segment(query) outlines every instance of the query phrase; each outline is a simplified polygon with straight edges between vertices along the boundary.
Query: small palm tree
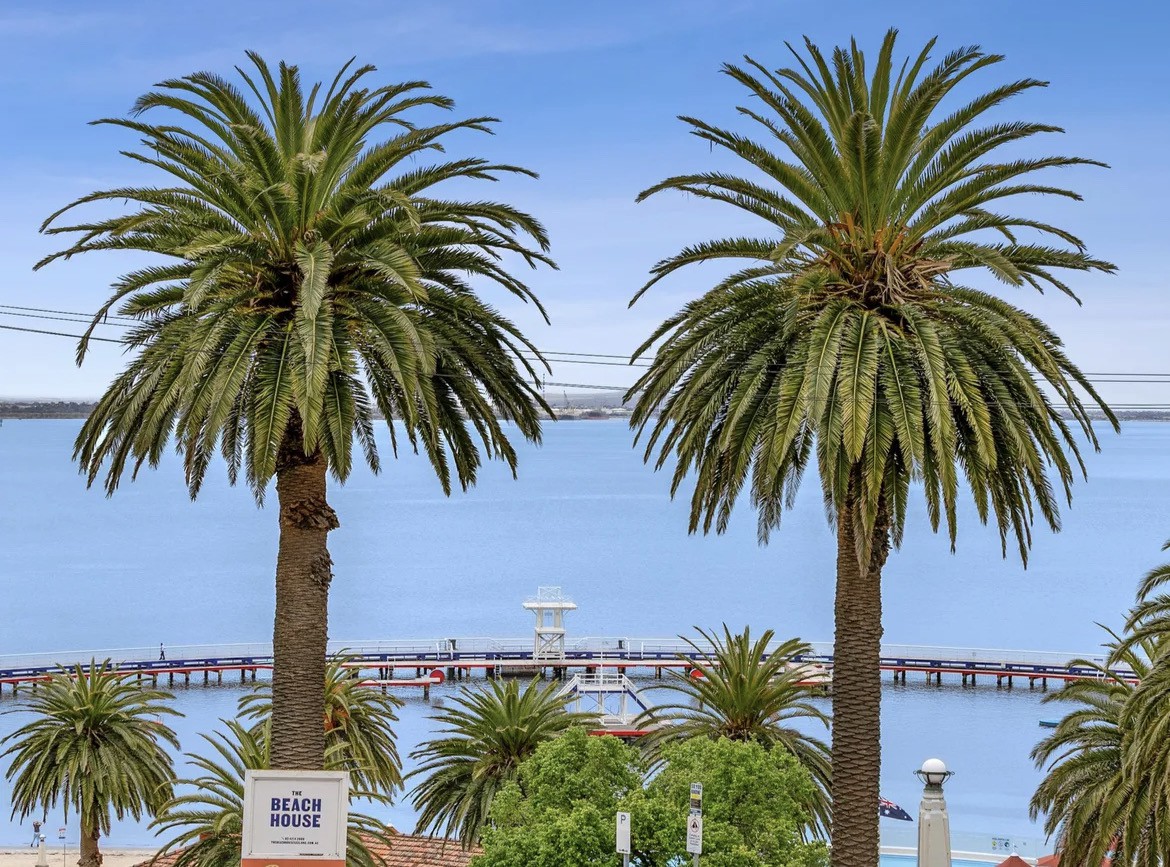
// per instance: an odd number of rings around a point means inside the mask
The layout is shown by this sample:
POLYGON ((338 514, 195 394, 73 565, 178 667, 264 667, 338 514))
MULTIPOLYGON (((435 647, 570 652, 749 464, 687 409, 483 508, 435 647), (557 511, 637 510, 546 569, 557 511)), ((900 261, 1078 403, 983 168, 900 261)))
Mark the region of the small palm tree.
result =
POLYGON ((471 157, 425 162, 459 131, 490 132, 494 118, 481 117, 418 127, 413 112, 452 108, 452 100, 428 93, 423 81, 367 88, 371 66, 341 68, 329 87, 304 88, 298 68, 281 63, 277 71, 251 52, 252 71, 238 70, 241 86, 207 72, 165 82, 136 102, 132 118, 99 121, 140 135, 143 147, 127 156, 165 176, 165 185, 94 191, 48 217, 42 231, 77 236, 71 245, 36 265, 100 250, 136 251, 160 258, 119 278, 77 350, 81 364, 92 332, 112 309, 139 321, 123 338, 131 360, 105 392, 76 439, 74 455, 91 485, 101 476, 110 495, 126 473, 157 465, 172 439, 182 454, 189 493, 195 497, 218 450, 233 485, 242 471, 259 503, 275 478, 279 521, 274 638, 272 759, 276 768, 322 768, 328 590, 333 576, 326 536, 340 524, 327 499, 327 475, 343 483, 353 469, 355 440, 373 472, 382 466, 374 428, 378 411, 388 422, 391 448, 396 455, 400 436, 426 454, 445 492, 474 484, 483 459, 502 459, 515 473, 517 458, 510 436, 539 441, 541 412, 549 412, 529 357, 541 358, 515 325, 478 298, 470 281, 491 283, 540 308, 536 297, 505 263, 548 264, 546 232, 537 220, 509 205, 448 195, 447 187, 530 171, 471 157), (132 202, 131 212, 66 224, 73 208, 95 202, 116 207, 132 202), (169 112, 158 124, 138 117, 169 112))
POLYGON ((663 689, 675 693, 680 700, 655 706, 640 717, 639 724, 654 726, 644 743, 652 758, 659 758, 664 745, 694 737, 758 742, 767 749, 780 748, 795 756, 810 773, 815 785, 815 799, 809 806, 817 834, 827 834, 831 816, 831 772, 827 745, 791 725, 792 721, 812 719, 828 727, 828 716, 809 701, 815 687, 804 682, 808 675, 808 668, 790 663, 796 657, 811 654, 811 647, 795 638, 773 646, 774 632, 770 629, 753 641, 748 627, 734 636, 724 624, 722 637, 698 629, 704 645, 682 636, 694 654, 679 654, 691 671, 672 671, 663 689))
MULTIPOLYGON (((1140 806, 1145 797, 1140 789, 1152 781, 1146 778, 1138 788, 1126 760, 1132 736, 1127 710, 1136 689, 1132 681, 1116 673, 1128 667, 1137 679, 1148 676, 1157 645, 1149 641, 1136 645, 1107 629, 1113 639, 1104 665, 1081 659, 1070 664, 1094 670, 1098 677, 1070 682, 1060 691, 1045 697, 1045 701, 1074 705, 1053 731, 1034 748, 1031 755, 1038 768, 1045 769, 1047 774, 1030 801, 1030 813, 1033 821, 1043 814, 1046 834, 1056 839, 1063 861, 1079 865, 1099 865, 1112 852, 1119 863, 1130 860, 1117 851, 1118 844, 1126 838, 1126 828, 1147 825, 1140 806)), ((1154 864, 1136 858, 1134 864, 1154 864)))
POLYGON ((174 779, 172 760, 166 746, 179 748, 175 733, 159 720, 162 715, 180 715, 167 703, 173 696, 163 691, 144 687, 116 673, 108 660, 53 673, 15 713, 32 713, 35 718, 0 740, 0 758, 12 756, 6 778, 13 781, 12 815, 24 817, 62 805, 66 816, 75 810, 80 823, 80 867, 100 867, 99 837, 110 833, 112 818, 153 816, 171 796, 174 779))
POLYGON ((466 849, 476 844, 487 822, 493 797, 516 774, 519 764, 534 752, 538 746, 573 727, 596 722, 592 715, 566 711, 567 696, 560 695, 563 685, 553 682, 543 686, 533 679, 521 692, 518 682, 491 682, 484 690, 463 689, 434 719, 442 726, 437 737, 424 741, 410 756, 422 762, 409 776, 421 778, 412 792, 413 806, 419 813, 416 831, 458 837, 466 849))
MULTIPOLYGON (((362 685, 357 669, 350 666, 356 658, 345 653, 333 656, 326 669, 324 726, 327 752, 332 770, 348 770, 354 788, 390 795, 402 785, 401 761, 397 747, 394 726, 398 721, 396 710, 404 704, 399 698, 362 685)), ((263 730, 272 715, 271 688, 266 683, 240 700, 240 715, 254 721, 258 731, 263 730)))
MULTIPOLYGON (((1139 585, 1138 600, 1127 621, 1127 649, 1136 655, 1139 651, 1149 662, 1147 670, 1139 672, 1140 681, 1122 710, 1122 725, 1127 737, 1124 754, 1125 784, 1135 795, 1126 805, 1125 824, 1118 831, 1115 846, 1118 860, 1130 861, 1140 867, 1152 867, 1170 862, 1170 594, 1165 591, 1170 579, 1170 562, 1150 571, 1139 585)), ((1162 550, 1170 549, 1168 542, 1162 550)))
POLYGON ((1067 355, 1059 338, 1036 317, 971 284, 987 276, 1013 288, 1053 289, 1073 295, 1065 274, 1115 270, 1066 230, 1009 210, 1021 193, 1079 199, 1075 192, 1035 179, 1039 172, 1094 164, 1082 158, 1019 156, 1020 144, 1058 127, 1037 122, 983 122, 987 112, 1044 83, 1027 78, 978 93, 969 79, 1003 59, 971 46, 930 63, 933 41, 901 63, 894 60, 896 33, 889 31, 875 59, 853 44, 826 56, 808 40, 794 67, 773 71, 751 59, 723 70, 746 89, 752 103, 738 110, 763 136, 759 139, 684 116, 693 134, 740 161, 744 176, 719 170, 671 177, 642 192, 640 199, 670 190, 733 206, 761 225, 756 237, 728 237, 697 243, 658 263, 636 299, 660 280, 694 263, 725 262, 738 268, 659 326, 633 356, 654 355, 627 397, 636 402, 631 422, 655 467, 673 466, 672 493, 694 474, 689 530, 724 531, 743 492, 756 510, 761 544, 778 525, 814 462, 837 545, 832 745, 833 867, 877 867, 880 758, 881 575, 890 550, 902 544, 911 484, 922 483, 929 523, 956 541, 960 495, 970 491, 979 520, 995 522, 1005 552, 1013 539, 1026 563, 1035 518, 1058 530, 1060 498, 1067 497, 1081 464, 1075 429, 1097 448, 1086 402, 1117 421, 1067 355), (974 94, 969 102, 946 105, 963 91, 974 94))
MULTIPOLYGON (((160 850, 159 854, 174 853, 176 867, 238 867, 241 854, 245 771, 270 768, 270 723, 249 726, 237 720, 221 720, 228 732, 202 736, 214 752, 210 755, 187 754, 191 764, 201 773, 197 777, 176 781, 187 789, 185 793, 169 799, 151 825, 161 832, 179 831, 160 850)), ((383 859, 370 849, 370 843, 387 840, 386 826, 369 816, 350 810, 347 831, 347 867, 382 867, 383 859)), ((339 751, 329 750, 325 764, 332 770, 345 770, 346 759, 334 760, 339 751)), ((351 796, 382 801, 386 800, 381 794, 354 789, 351 796)))

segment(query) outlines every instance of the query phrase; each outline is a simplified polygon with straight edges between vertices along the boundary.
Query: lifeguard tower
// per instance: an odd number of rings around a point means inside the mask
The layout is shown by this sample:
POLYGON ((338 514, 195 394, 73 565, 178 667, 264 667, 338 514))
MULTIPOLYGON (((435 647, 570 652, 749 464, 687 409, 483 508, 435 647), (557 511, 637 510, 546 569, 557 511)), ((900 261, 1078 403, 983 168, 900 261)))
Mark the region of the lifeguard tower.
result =
POLYGON ((562 667, 565 660, 565 639, 564 616, 567 611, 575 610, 578 606, 572 601, 564 596, 559 586, 540 586, 536 597, 529 599, 522 604, 524 608, 534 613, 536 620, 535 626, 533 662, 538 665, 546 664, 562 667))

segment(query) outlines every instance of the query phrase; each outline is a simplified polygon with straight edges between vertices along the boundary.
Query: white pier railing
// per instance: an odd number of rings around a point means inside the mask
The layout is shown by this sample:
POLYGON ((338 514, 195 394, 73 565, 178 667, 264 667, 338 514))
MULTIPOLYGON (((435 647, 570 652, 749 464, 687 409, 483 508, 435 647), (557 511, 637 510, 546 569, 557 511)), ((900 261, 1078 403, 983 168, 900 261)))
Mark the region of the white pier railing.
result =
MULTIPOLYGON (((137 667, 158 667, 190 661, 213 661, 219 665, 239 661, 262 665, 272 661, 272 645, 268 642, 156 646, 0 655, 0 673, 36 669, 44 670, 109 659, 116 664, 137 667)), ((534 649, 532 637, 459 637, 398 640, 331 640, 327 648, 331 654, 344 651, 371 661, 436 663, 476 660, 531 660, 534 649)), ((880 651, 884 667, 933 668, 964 667, 974 670, 997 667, 1066 669, 1075 658, 1104 665, 1106 659, 1100 650, 1090 653, 892 644, 885 644, 880 651)), ((678 638, 651 638, 608 636, 587 636, 565 639, 564 660, 567 664, 602 663, 607 660, 663 662, 712 650, 708 642, 698 637, 693 644, 678 638)), ((810 660, 831 664, 832 644, 814 641, 810 660)))

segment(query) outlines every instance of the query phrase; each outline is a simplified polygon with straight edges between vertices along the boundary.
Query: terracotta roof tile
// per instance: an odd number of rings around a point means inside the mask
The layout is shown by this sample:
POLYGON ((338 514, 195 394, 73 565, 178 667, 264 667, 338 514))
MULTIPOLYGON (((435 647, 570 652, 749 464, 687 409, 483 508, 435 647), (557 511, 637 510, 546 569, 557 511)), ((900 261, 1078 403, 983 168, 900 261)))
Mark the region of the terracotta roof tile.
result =
MULTIPOLYGON (((468 867, 471 858, 483 851, 477 848, 466 852, 457 840, 400 834, 390 829, 389 845, 380 841, 371 841, 371 851, 385 859, 386 867, 468 867)), ((134 867, 174 867, 177 853, 173 852, 160 857, 142 862, 134 867)))
POLYGON ((472 857, 481 850, 465 851, 458 841, 444 838, 434 838, 397 834, 392 837, 389 846, 378 843, 371 846, 371 850, 384 858, 388 867, 467 867, 472 857))

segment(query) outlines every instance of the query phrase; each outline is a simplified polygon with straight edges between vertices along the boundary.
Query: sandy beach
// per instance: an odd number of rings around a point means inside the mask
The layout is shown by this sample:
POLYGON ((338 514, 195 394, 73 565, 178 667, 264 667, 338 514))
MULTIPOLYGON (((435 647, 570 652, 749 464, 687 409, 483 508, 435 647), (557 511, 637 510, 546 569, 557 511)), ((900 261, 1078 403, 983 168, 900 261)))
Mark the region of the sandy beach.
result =
MULTIPOLYGON (((155 849, 120 849, 103 850, 103 867, 132 867, 150 858, 154 853, 155 849)), ((37 859, 37 850, 31 848, 0 848, 0 867, 34 867, 37 859)), ((78 850, 71 846, 63 858, 61 848, 54 850, 51 846, 48 853, 48 860, 50 867, 75 867, 79 856, 78 850)))

